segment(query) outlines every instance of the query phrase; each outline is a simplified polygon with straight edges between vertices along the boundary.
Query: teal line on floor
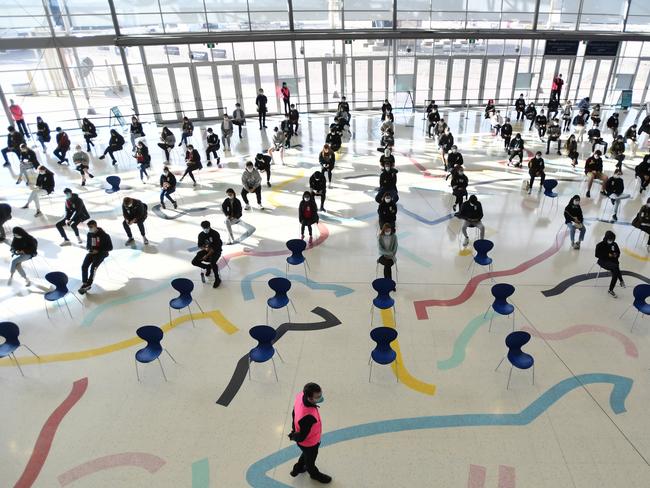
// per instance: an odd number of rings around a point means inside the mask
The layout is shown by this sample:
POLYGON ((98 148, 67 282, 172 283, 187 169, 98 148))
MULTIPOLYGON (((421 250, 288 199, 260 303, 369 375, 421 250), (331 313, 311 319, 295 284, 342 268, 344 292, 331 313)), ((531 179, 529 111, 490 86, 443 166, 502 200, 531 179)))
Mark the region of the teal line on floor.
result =
POLYGON ((210 479, 209 472, 209 462, 207 458, 205 458, 200 460, 196 461, 192 464, 192 488, 209 488, 210 479))

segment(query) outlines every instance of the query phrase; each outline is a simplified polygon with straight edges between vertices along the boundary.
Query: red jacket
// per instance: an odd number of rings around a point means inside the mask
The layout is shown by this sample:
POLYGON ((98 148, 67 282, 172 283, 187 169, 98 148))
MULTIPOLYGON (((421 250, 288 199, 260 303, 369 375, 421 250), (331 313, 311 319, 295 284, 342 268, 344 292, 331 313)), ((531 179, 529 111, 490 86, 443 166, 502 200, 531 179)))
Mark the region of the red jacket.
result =
POLYGON ((562 78, 558 77, 554 77, 553 80, 552 86, 552 90, 560 90, 562 87, 564 83, 564 81, 562 78))
POLYGON ((23 112, 20 106, 14 104, 9 107, 11 113, 14 120, 17 121, 23 120, 23 112))
POLYGON ((290 95, 290 91, 288 87, 282 87, 280 91, 283 99, 289 99, 290 95))

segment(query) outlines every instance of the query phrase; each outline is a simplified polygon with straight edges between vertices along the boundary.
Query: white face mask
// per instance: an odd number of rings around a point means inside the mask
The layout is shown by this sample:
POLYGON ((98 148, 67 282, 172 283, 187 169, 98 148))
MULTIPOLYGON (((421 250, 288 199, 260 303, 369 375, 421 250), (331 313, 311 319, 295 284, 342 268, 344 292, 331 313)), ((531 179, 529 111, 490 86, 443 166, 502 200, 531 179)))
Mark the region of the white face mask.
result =
POLYGON ((612 244, 615 242, 612 240, 607 240, 607 243, 611 245, 612 244))
POLYGON ((303 201, 308 202, 310 201, 310 198, 309 197, 305 197, 304 196, 303 201))
POLYGON ((390 198, 386 198, 384 201, 387 203, 391 203, 392 199, 390 198))
POLYGON ((234 200, 235 196, 236 195, 228 195, 228 197, 230 200, 234 200))
POLYGON ((389 229, 388 231, 384 231, 384 235, 388 236, 391 235, 391 231, 389 229))
POLYGON ((21 239, 22 237, 22 236, 14 234, 13 237, 15 239, 21 239))
POLYGON ((578 206, 580 202, 579 200, 575 200, 572 202, 574 206, 578 206))
POLYGON ((253 172, 253 168, 252 167, 248 167, 245 169, 249 172, 253 172))
POLYGON ((208 229, 204 229, 201 231, 205 234, 209 234, 210 230, 210 228, 206 228, 208 229))

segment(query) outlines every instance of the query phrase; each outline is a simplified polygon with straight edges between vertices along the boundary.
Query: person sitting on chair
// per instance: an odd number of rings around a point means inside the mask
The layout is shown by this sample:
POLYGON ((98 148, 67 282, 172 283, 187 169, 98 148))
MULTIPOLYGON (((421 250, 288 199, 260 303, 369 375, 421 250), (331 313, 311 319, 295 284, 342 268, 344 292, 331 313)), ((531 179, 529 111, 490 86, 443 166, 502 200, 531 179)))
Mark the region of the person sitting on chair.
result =
POLYGON ((379 223, 379 227, 383 228, 384 224, 389 224, 393 228, 395 228, 396 221, 397 207, 390 194, 385 192, 378 208, 379 223))
POLYGON ((326 212, 324 205, 326 200, 327 182, 324 175, 321 171, 315 171, 311 176, 309 182, 311 192, 315 196, 320 196, 320 212, 326 212))
POLYGON ((222 253, 222 241, 218 232, 214 229, 212 229, 209 221, 204 221, 200 224, 202 229, 197 238, 197 243, 199 250, 193 259, 191 264, 201 269, 201 282, 206 283, 206 276, 210 276, 211 270, 214 274, 214 280, 213 288, 218 288, 221 282, 219 274, 218 262, 222 253))
POLYGON ((114 129, 111 129, 110 133, 111 135, 108 145, 105 150, 103 154, 98 159, 104 159, 107 153, 111 158, 113 166, 114 165, 118 164, 114 156, 114 152, 121 151, 125 143, 124 137, 120 134, 114 129))
POLYGON ((148 215, 148 208, 146 204, 140 200, 128 197, 124 197, 122 207, 123 219, 123 226, 128 238, 124 245, 129 245, 135 242, 129 225, 136 224, 140 232, 143 239, 144 245, 148 245, 149 242, 145 234, 146 233, 144 223, 148 215))
POLYGON ((585 175, 587 175, 587 186, 586 197, 590 199, 590 192, 594 179, 598 179, 602 181, 602 188, 601 193, 604 194, 604 187, 607 181, 607 176, 603 172, 602 154, 600 150, 596 150, 593 155, 586 160, 585 165, 585 175))
POLYGON ((614 288, 618 280, 622 288, 626 288, 620 269, 619 261, 620 253, 619 247, 615 241, 616 237, 613 231, 607 230, 603 239, 595 248, 595 255, 598 265, 611 273, 611 279, 608 292, 613 298, 617 298, 614 288))
POLYGON ((622 176, 622 171, 617 169, 614 173, 612 177, 608 178, 604 186, 605 194, 611 201, 614 207, 614 212, 612 217, 612 221, 617 221, 617 213, 620 205, 620 201, 624 199, 631 198, 629 194, 624 193, 624 182, 622 176))
POLYGON ((565 208, 564 213, 565 223, 569 229, 571 248, 579 250, 585 235, 586 230, 584 224, 584 220, 582 210, 580 206, 580 199, 579 195, 574 195, 573 197, 565 208), (579 232, 579 238, 578 242, 575 242, 575 233, 577 229, 579 232))
POLYGON ((461 230, 463 237, 464 235, 463 247, 466 247, 469 243, 469 237, 467 233, 467 227, 475 227, 479 229, 480 235, 480 239, 484 239, 485 229, 482 223, 483 213, 482 206, 475 195, 471 195, 467 201, 462 204, 460 211, 457 215, 459 218, 464 220, 461 230))
POLYGON ((222 210, 226 218, 225 223, 229 236, 229 240, 227 245, 232 245, 235 239, 232 230, 232 226, 240 223, 242 215, 242 207, 241 203, 237 197, 234 189, 228 188, 226 191, 227 198, 222 202, 222 210))
POLYGON ((17 270, 19 275, 23 278, 27 287, 32 285, 22 266, 22 263, 35 257, 37 254, 38 241, 21 227, 15 227, 12 229, 13 235, 13 239, 11 243, 10 249, 12 257, 10 267, 10 275, 7 281, 8 286, 12 284, 14 274, 17 270))
POLYGON ((92 286, 97 269, 108 256, 113 247, 110 236, 101 228, 97 224, 96 220, 88 220, 88 231, 86 247, 87 253, 82 264, 82 284, 78 291, 81 294, 85 294, 92 286))
POLYGON ((467 196, 468 178, 465 174, 462 166, 457 165, 452 169, 451 176, 451 181, 452 195, 456 198, 452 208, 454 212, 463 204, 464 200, 467 196))
POLYGON ((640 209, 636 216, 632 222, 632 226, 648 234, 647 250, 650 254, 650 198, 648 198, 645 203, 640 209))
POLYGON ((378 247, 380 255, 376 262, 384 266, 384 278, 392 279, 392 267, 396 262, 396 254, 398 247, 398 243, 394 228, 389 223, 385 223, 380 230, 378 237, 378 247))
POLYGON ((545 180, 545 164, 542 155, 541 151, 537 151, 534 157, 529 160, 528 164, 530 179, 528 187, 528 194, 531 194, 534 183, 535 178, 540 177, 539 191, 541 191, 543 187, 545 180))
POLYGON ((635 176, 639 178, 641 182, 640 189, 640 194, 644 191, 650 182, 650 154, 646 154, 641 162, 635 168, 635 176))
POLYGON ((188 175, 193 182, 193 186, 196 187, 196 180, 193 174, 194 171, 201 170, 203 167, 201 161, 200 153, 193 147, 194 146, 190 144, 185 147, 187 147, 186 156, 185 154, 186 169, 184 173, 181 177, 179 181, 180 182, 188 175))
POLYGON ((524 142, 520 133, 517 133, 514 139, 511 140, 509 147, 509 159, 508 166, 512 166, 512 160, 517 156, 520 161, 513 166, 520 167, 522 166, 523 159, 524 142))

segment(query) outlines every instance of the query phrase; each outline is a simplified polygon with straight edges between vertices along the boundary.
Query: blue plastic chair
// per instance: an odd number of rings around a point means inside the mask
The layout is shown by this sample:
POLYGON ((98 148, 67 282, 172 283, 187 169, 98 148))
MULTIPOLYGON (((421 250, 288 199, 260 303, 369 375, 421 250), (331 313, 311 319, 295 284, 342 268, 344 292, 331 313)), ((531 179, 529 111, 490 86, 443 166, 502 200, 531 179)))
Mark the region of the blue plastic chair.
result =
POLYGON ((640 313, 644 315, 650 315, 650 304, 647 303, 647 300, 650 296, 650 284, 639 284, 634 287, 633 292, 634 300, 632 304, 621 314, 620 319, 625 315, 630 308, 634 307, 637 311, 630 332, 634 329, 637 320, 640 313))
POLYGON ((521 331, 509 333, 505 340, 505 344, 508 349, 508 353, 504 356, 495 369, 495 373, 506 357, 511 364, 511 368, 508 376, 507 390, 509 387, 513 367, 523 370, 532 368, 532 383, 534 386, 534 358, 530 355, 522 351, 522 347, 530 341, 531 335, 527 332, 521 331))
MULTIPOLYGON (((514 314, 515 310, 515 306, 507 301, 507 298, 511 296, 515 291, 515 287, 510 284, 500 283, 492 286, 491 291, 494 301, 487 309, 484 315, 485 319, 490 308, 491 307, 496 314, 507 316, 512 315, 512 329, 514 332, 515 322, 515 318, 514 314)), ((490 332, 494 315, 492 313, 490 320, 489 330, 490 332)))
MULTIPOLYGON (((398 337, 398 331, 391 327, 378 327, 370 330, 370 336, 373 341, 376 342, 376 346, 371 352, 369 362, 370 369, 369 376, 369 382, 371 381, 372 367, 373 362, 384 365, 388 365, 396 361, 397 355, 396 351, 392 349, 391 344, 398 337)), ((399 376, 397 372, 397 382, 399 382, 399 376)))
MULTIPOLYGON (((492 267, 493 259, 487 255, 494 248, 494 244, 492 241, 485 239, 479 239, 473 242, 473 246, 476 252, 470 265, 471 269, 470 277, 473 276, 474 269, 477 264, 483 266, 488 266, 488 271, 492 273, 493 269, 492 267)), ((493 282, 494 280, 492 277, 491 279, 493 282)))
POLYGON ((291 322, 290 312, 288 305, 291 304, 297 314, 295 306, 287 294, 292 285, 288 279, 280 277, 269 279, 268 284, 271 289, 276 294, 267 300, 266 319, 266 323, 269 324, 269 311, 272 309, 280 309, 286 307, 287 309, 288 321, 291 322))
POLYGON ((258 342, 257 346, 256 346, 249 351, 248 358, 248 372, 249 380, 251 380, 251 362, 262 363, 271 360, 273 365, 274 374, 277 382, 278 378, 275 364, 273 356, 277 353, 278 356, 282 362, 284 362, 280 354, 273 345, 276 335, 275 329, 267 325, 259 325, 251 328, 249 331, 250 336, 258 342))
POLYGON ((542 212, 545 203, 547 199, 551 199, 551 211, 555 203, 557 208, 557 201, 558 193, 552 191, 558 186, 558 180, 552 179, 545 179, 543 186, 543 191, 544 199, 542 200, 542 204, 540 208, 540 213, 542 212))
POLYGON ((33 350, 26 345, 22 344, 18 338, 20 333, 19 327, 14 322, 0 322, 0 337, 4 338, 5 342, 0 345, 0 358, 9 357, 14 360, 23 378, 24 374, 16 357, 15 352, 21 345, 28 349, 36 358, 41 359, 33 350))
POLYGON ((305 278, 307 278, 307 270, 309 266, 306 258, 303 254, 306 248, 306 243, 301 239, 291 239, 286 242, 286 246, 291 253, 291 255, 286 258, 286 276, 288 276, 289 265, 298 265, 303 264, 305 274, 305 278))
POLYGON ((81 305, 82 301, 72 292, 71 292, 67 286, 69 280, 67 275, 62 272, 51 272, 46 274, 44 278, 56 288, 44 294, 45 302, 44 301, 47 318, 50 318, 47 302, 55 302, 59 305, 59 300, 63 300, 64 303, 69 313, 71 318, 73 318, 71 311, 67 303, 66 296, 70 294, 77 299, 81 305))
POLYGON ((142 339, 147 342, 146 346, 135 353, 135 364, 137 379, 140 381, 139 373, 137 364, 141 363, 145 364, 157 360, 160 366, 165 382, 167 378, 160 360, 160 356, 164 350, 175 363, 177 363, 173 356, 166 349, 162 347, 161 342, 164 334, 162 329, 156 326, 150 325, 140 327, 136 330, 136 334, 142 339))
POLYGON ((396 286, 395 280, 384 278, 378 278, 372 281, 372 288, 377 292, 377 296, 372 301, 370 310, 371 316, 371 328, 374 323, 374 309, 375 307, 381 310, 393 309, 394 317, 396 322, 396 315, 395 300, 390 296, 390 292, 394 290, 396 286))
POLYGON ((188 308, 193 326, 196 327, 191 309, 191 305, 194 301, 202 313, 204 312, 198 301, 194 300, 191 294, 194 288, 194 284, 190 279, 184 278, 177 278, 171 281, 171 286, 179 293, 178 297, 174 298, 169 301, 169 317, 170 323, 172 322, 171 311, 172 308, 179 311, 185 308, 188 308))
POLYGON ((120 188, 121 178, 113 175, 111 176, 106 177, 106 182, 112 187, 107 189, 106 188, 105 192, 111 194, 116 193, 120 191, 120 188))

